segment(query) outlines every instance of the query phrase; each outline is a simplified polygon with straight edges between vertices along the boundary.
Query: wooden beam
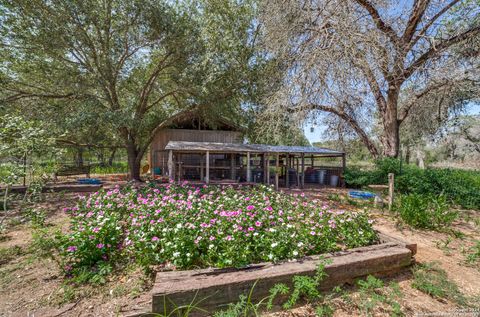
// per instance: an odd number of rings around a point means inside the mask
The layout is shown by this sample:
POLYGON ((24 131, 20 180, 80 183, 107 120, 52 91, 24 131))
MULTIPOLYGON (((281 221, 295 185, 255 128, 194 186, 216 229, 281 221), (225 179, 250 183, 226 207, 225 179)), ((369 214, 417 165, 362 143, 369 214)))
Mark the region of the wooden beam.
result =
POLYGON ((171 150, 169 150, 168 157, 168 173, 169 179, 173 181, 174 180, 173 169, 173 151, 171 150))
POLYGON ((235 180, 235 155, 236 154, 232 153, 230 155, 231 162, 229 163, 231 163, 230 170, 231 175, 230 176, 232 180, 235 180))
POLYGON ((295 157, 296 161, 296 167, 297 183, 297 187, 299 188, 301 187, 300 180, 300 175, 299 170, 300 172, 299 161, 300 161, 298 157, 295 157))
POLYGON ((287 188, 291 187, 289 185, 289 173, 290 159, 289 154, 286 154, 285 164, 286 164, 285 168, 286 172, 285 177, 285 187, 287 188))
POLYGON ((247 182, 251 182, 251 174, 250 157, 250 152, 247 152, 247 182))
POLYGON ((301 187, 303 190, 305 183, 305 156, 303 152, 301 155, 301 170, 302 174, 301 181, 301 187))
POLYGON ((266 160, 266 184, 270 184, 270 170, 269 155, 266 153, 264 156, 266 160))
POLYGON ((200 181, 204 181, 204 156, 202 153, 200 161, 200 181))
POLYGON ((209 157, 210 159, 209 151, 206 151, 206 172, 205 181, 208 185, 209 184, 210 178, 210 161, 209 157))
POLYGON ((279 153, 276 154, 275 169, 275 189, 278 190, 279 188, 279 157, 279 153))
POLYGON ((178 154, 178 182, 180 182, 182 178, 182 167, 181 154, 178 154))

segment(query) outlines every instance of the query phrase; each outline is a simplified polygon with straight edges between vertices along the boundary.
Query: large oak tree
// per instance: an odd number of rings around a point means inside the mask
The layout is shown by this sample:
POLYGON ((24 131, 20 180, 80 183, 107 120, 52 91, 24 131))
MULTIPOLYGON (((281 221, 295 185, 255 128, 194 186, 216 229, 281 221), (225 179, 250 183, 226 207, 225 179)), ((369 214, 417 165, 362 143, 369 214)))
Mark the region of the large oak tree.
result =
MULTIPOLYGON (((1 106, 23 108, 26 112, 32 107, 58 107, 60 113, 74 107, 80 112, 95 109, 94 113, 101 115, 101 122, 111 130, 126 148, 131 179, 139 179, 141 161, 156 131, 168 126, 175 119, 196 112, 207 117, 222 114, 236 116, 241 110, 241 103, 247 98, 250 72, 254 71, 255 58, 252 61, 254 33, 251 24, 254 7, 249 1, 211 0, 177 2, 150 0, 0 0, 0 55, 2 59, 0 66, 1 106)), ((100 120, 92 120, 93 125, 100 120)))
POLYGON ((463 89, 476 89, 477 93, 463 94, 469 98, 478 94, 479 81, 478 70, 480 23, 480 6, 478 1, 462 0, 439 1, 425 0, 403 1, 375 0, 318 0, 308 1, 286 0, 265 0, 260 20, 264 28, 264 46, 272 58, 278 61, 279 68, 284 73, 283 84, 268 100, 271 113, 289 111, 302 120, 315 118, 317 113, 326 113, 337 117, 347 124, 359 137, 375 158, 381 155, 397 157, 399 153, 400 127, 406 119, 422 112, 422 105, 434 101, 445 107, 458 103, 457 97, 463 89), (383 154, 378 147, 374 130, 377 126, 383 154))

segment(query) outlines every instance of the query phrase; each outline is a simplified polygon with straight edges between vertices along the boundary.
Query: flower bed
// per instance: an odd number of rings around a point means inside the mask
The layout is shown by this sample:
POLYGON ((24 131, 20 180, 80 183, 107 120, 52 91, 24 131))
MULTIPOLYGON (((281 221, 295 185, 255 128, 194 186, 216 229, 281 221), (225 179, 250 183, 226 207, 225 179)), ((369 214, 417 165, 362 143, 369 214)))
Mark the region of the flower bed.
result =
POLYGON ((181 186, 170 184, 159 188, 145 188, 140 190, 115 188, 109 191, 96 193, 81 199, 76 207, 66 210, 71 216, 71 233, 62 236, 60 246, 63 265, 67 273, 73 274, 94 268, 98 271, 107 271, 117 264, 134 261, 143 265, 150 265, 170 263, 181 269, 196 267, 238 267, 257 262, 283 260, 373 244, 378 239, 366 212, 335 211, 322 201, 306 199, 303 195, 289 195, 274 191, 271 187, 261 186, 252 188, 210 187, 195 188, 185 184, 181 186))

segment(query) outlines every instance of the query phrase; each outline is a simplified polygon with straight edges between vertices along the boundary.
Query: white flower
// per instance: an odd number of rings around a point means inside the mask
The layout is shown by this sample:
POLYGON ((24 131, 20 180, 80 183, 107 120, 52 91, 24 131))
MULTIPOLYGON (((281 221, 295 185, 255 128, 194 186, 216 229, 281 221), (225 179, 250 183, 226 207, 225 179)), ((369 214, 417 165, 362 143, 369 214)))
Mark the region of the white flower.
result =
POLYGON ((214 248, 214 244, 210 244, 209 246, 209 250, 210 249, 214 248))
POLYGON ((279 244, 275 242, 271 244, 272 249, 273 248, 277 246, 279 244))
POLYGON ((274 254, 269 254, 268 257, 271 261, 272 260, 274 256, 272 255, 274 254))
POLYGON ((176 227, 179 229, 182 228, 182 223, 178 223, 176 227))
POLYGON ((298 247, 302 247, 304 245, 303 242, 299 242, 297 245, 298 247))
POLYGON ((189 257, 192 255, 189 253, 187 253, 186 256, 189 257))
POLYGON ((293 251, 293 255, 296 256, 298 255, 298 251, 293 251))
POLYGON ((178 257, 180 254, 180 252, 174 252, 173 255, 173 257, 178 257))

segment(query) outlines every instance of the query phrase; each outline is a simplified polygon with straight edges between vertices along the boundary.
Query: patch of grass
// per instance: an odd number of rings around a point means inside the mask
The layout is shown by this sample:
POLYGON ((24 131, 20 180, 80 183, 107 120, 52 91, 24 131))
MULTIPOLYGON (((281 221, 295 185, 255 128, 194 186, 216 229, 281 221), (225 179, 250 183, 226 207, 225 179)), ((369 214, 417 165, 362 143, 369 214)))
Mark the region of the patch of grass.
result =
POLYGON ((360 301, 358 305, 363 314, 367 316, 372 316, 376 307, 383 305, 389 307, 389 316, 403 316, 400 304, 396 301, 402 296, 398 283, 392 283, 387 287, 382 280, 374 277, 375 276, 369 276, 364 280, 359 280, 357 283, 360 295, 360 301))
POLYGON ((25 250, 19 246, 11 246, 13 247, 4 248, 0 248, 0 265, 3 265, 8 263, 17 257, 21 256, 25 254, 25 250))
POLYGON ((472 247, 467 250, 466 258, 466 262, 470 265, 479 265, 480 263, 480 240, 476 240, 476 243, 472 247))
POLYGON ((450 256, 452 253, 452 247, 451 249, 450 244, 453 240, 452 237, 448 236, 445 240, 439 239, 441 240, 435 241, 436 247, 443 251, 444 254, 448 256, 450 256))
POLYGON ((411 286, 437 299, 446 299, 452 301, 457 304, 463 306, 468 306, 468 299, 462 294, 458 287, 453 281, 449 280, 446 272, 440 268, 438 263, 434 262, 429 262, 431 263, 419 264, 413 270, 414 279, 411 286))

